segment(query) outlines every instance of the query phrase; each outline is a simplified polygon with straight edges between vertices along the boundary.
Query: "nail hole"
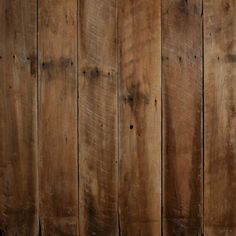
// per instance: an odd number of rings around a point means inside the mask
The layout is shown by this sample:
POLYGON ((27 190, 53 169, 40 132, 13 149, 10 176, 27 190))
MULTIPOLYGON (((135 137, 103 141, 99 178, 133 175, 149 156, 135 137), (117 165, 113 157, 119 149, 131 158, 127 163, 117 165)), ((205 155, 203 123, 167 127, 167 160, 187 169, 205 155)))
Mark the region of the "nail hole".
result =
POLYGON ((226 3, 224 9, 226 10, 224 11, 229 11, 230 7, 230 4, 228 3, 226 3))
POLYGON ((130 129, 132 130, 133 129, 133 125, 130 125, 130 129))
POLYGON ((129 102, 133 102, 133 97, 130 95, 128 95, 128 100, 129 102))

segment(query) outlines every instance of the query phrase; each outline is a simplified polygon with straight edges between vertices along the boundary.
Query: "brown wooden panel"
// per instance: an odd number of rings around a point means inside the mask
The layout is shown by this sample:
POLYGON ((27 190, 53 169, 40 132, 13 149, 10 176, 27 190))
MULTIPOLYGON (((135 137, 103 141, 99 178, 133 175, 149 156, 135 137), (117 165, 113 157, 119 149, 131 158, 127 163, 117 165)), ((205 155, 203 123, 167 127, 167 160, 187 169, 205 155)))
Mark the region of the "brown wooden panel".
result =
POLYGON ((119 148, 120 158, 120 192, 119 196, 120 208, 120 233, 124 236, 158 236, 161 232, 161 135, 161 36, 160 19, 161 1, 157 0, 139 0, 135 1, 129 0, 120 0, 119 21, 120 55, 120 93, 119 97, 120 109, 120 144, 119 148))
POLYGON ((236 69, 235 65, 236 61, 236 17, 235 13, 236 9, 236 2, 233 0, 221 0, 217 1, 209 0, 204 1, 204 31, 205 53, 204 67, 205 67, 205 122, 205 175, 204 186, 205 192, 204 196, 205 228, 205 233, 207 236, 236 235, 236 167, 235 163, 236 151, 236 69))
POLYGON ((118 117, 117 106, 117 15, 116 0, 80 0, 79 3, 79 105, 79 161, 79 186, 80 236, 92 235, 103 236, 114 236, 118 235, 117 219, 117 162, 118 156, 117 139, 117 119, 118 117))
POLYGON ((182 235, 195 236, 201 234, 202 196, 202 166, 201 149, 202 131, 201 127, 202 105, 202 27, 201 13, 202 13, 202 0, 165 0, 162 6, 162 51, 163 61, 162 65, 163 97, 163 234, 167 236, 182 235))
POLYGON ((40 166, 39 174, 40 182, 40 216, 41 230, 43 235, 77 235, 78 209, 78 186, 77 155, 77 52, 77 0, 39 0, 39 102, 39 124, 40 166))
POLYGON ((37 107, 37 20, 37 11, 36 0, 23 1, 19 0, 1 0, 0 3, 0 190, 0 235, 37 235, 38 226, 37 207, 37 175, 36 166, 37 160, 36 156, 37 140, 37 125, 36 121, 37 107))

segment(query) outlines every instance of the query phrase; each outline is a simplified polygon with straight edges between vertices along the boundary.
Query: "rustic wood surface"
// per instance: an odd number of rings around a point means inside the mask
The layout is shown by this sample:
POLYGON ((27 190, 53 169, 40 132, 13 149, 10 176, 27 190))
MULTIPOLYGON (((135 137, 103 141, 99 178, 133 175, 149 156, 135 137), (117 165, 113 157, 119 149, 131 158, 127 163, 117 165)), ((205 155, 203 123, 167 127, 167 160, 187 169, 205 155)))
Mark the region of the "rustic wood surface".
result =
POLYGON ((232 236, 236 235, 236 168, 235 164, 236 144, 236 119, 235 121, 236 109, 236 69, 235 65, 236 59, 236 47, 235 43, 236 37, 236 15, 235 17, 236 4, 234 0, 226 1, 221 0, 219 1, 206 0, 204 3, 204 26, 205 30, 204 43, 205 52, 204 56, 205 80, 204 86, 205 100, 204 106, 205 112, 205 138, 204 153, 205 151, 204 198, 204 229, 205 235, 213 236, 219 236, 223 235, 232 236))
POLYGON ((57 235, 77 235, 78 227, 78 192, 77 135, 77 0, 43 0, 39 2, 39 85, 38 89, 39 103, 39 195, 40 228, 42 235, 56 236, 57 235))
POLYGON ((161 160, 161 56, 161 13, 161 1, 157 0, 152 0, 148 1, 144 0, 132 1, 121 0, 119 3, 119 30, 120 52, 120 86, 119 101, 120 115, 119 124, 120 128, 119 143, 120 162, 119 171, 119 187, 120 234, 126 236, 140 235, 153 236, 158 236, 161 232, 161 160))
POLYGON ((80 235, 114 236, 118 235, 118 216, 117 212, 118 200, 117 186, 118 182, 118 138, 117 82, 117 9, 116 0, 79 0, 79 48, 78 52, 79 58, 79 155, 79 215, 80 235))
POLYGON ((170 236, 184 235, 193 236, 200 235, 201 231, 202 199, 202 157, 201 153, 202 131, 201 119, 202 115, 202 23, 201 15, 202 13, 202 4, 201 0, 182 1, 170 0, 165 0, 162 5, 162 52, 163 110, 163 235, 170 236))
POLYGON ((37 195, 37 109, 36 103, 37 101, 37 9, 36 0, 23 1, 19 0, 10 1, 6 0, 1 0, 0 3, 0 101, 0 235, 33 235, 37 235, 38 226, 37 195))
POLYGON ((236 147, 236 123, 235 119, 236 101, 236 71, 235 16, 236 4, 233 0, 0 0, 0 236, 191 236, 236 236, 236 169, 235 165, 236 147))

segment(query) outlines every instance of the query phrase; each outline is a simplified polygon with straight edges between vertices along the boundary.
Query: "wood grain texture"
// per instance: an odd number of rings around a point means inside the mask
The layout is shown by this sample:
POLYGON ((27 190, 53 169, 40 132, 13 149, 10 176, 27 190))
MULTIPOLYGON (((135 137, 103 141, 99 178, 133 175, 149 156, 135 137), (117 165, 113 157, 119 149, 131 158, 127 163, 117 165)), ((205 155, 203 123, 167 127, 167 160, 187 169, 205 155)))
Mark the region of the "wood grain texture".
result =
POLYGON ((202 166, 201 149, 202 131, 201 127, 202 93, 202 35, 202 22, 201 18, 202 8, 201 0, 168 0, 163 2, 162 7, 162 51, 163 61, 162 65, 163 97, 163 234, 166 236, 179 236, 185 235, 192 236, 201 235, 202 197, 202 166))
POLYGON ((161 232, 161 135, 161 33, 160 25, 161 21, 161 1, 157 0, 139 0, 135 1, 131 0, 119 0, 119 27, 120 49, 120 93, 119 97, 120 109, 120 136, 119 146, 120 160, 120 183, 119 206, 120 216, 120 234, 123 236, 131 236, 135 235, 144 236, 158 236, 161 232))
POLYGON ((77 0, 40 0, 39 3, 39 103, 39 133, 40 155, 39 177, 40 183, 40 212, 41 234, 45 236, 48 235, 77 235, 78 221, 78 182, 77 159, 77 0))
POLYGON ((37 184, 37 173, 36 169, 37 155, 37 128, 36 120, 37 108, 37 49, 37 11, 36 0, 23 1, 17 0, 2 0, 0 3, 0 190, 0 234, 9 236, 22 235, 37 235, 38 222, 37 213, 37 194, 36 190, 37 184))
POLYGON ((118 162, 117 133, 118 135, 117 120, 118 115, 117 108, 117 16, 116 0, 80 0, 79 5, 79 110, 79 188, 80 236, 92 235, 101 236, 114 236, 118 235, 117 215, 117 180, 118 162))
POLYGON ((236 150, 236 82, 236 69, 235 65, 236 59, 236 17, 235 13, 236 7, 236 2, 232 0, 222 0, 216 1, 206 0, 204 3, 204 31, 205 53, 204 73, 205 81, 205 140, 205 174, 204 185, 205 193, 204 195, 205 235, 210 236, 231 236, 236 235, 236 168, 235 164, 236 150))

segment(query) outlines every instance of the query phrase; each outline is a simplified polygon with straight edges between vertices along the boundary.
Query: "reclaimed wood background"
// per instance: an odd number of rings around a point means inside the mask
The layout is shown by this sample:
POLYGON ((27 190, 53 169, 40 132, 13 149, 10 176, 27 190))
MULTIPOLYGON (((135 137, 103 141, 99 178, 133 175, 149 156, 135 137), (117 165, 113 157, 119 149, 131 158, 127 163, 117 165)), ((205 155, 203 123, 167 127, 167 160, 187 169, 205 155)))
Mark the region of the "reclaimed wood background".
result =
POLYGON ((236 236, 236 27, 236 0, 0 0, 0 236, 232 236, 236 236))

